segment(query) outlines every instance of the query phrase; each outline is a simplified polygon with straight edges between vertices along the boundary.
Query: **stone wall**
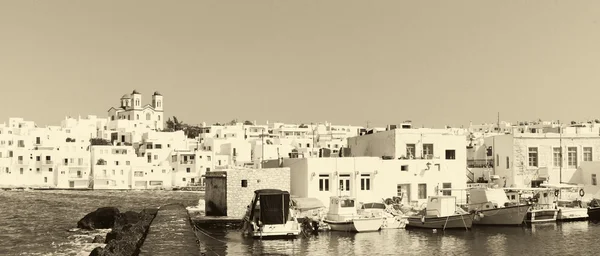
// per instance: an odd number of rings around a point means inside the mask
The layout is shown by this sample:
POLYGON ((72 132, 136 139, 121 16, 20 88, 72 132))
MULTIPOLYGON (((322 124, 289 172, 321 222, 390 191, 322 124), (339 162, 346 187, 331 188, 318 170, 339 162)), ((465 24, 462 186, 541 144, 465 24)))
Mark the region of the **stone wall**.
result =
POLYGON ((247 207, 253 198, 255 190, 264 189, 278 189, 290 192, 290 168, 284 168, 252 169, 227 169, 227 216, 242 218, 246 212, 247 207))

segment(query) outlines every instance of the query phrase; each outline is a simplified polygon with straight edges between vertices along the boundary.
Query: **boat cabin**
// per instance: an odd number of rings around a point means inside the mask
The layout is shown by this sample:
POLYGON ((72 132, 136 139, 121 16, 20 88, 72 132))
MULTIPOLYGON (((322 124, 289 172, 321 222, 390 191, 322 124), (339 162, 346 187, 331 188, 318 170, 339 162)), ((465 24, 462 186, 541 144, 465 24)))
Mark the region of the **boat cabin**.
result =
POLYGON ((456 197, 452 196, 430 196, 427 203, 426 210, 426 215, 429 216, 441 217, 454 215, 456 211, 456 197))
POLYGON ((469 191, 469 210, 482 210, 500 208, 512 205, 516 203, 512 203, 509 199, 510 196, 502 189, 482 188, 474 188, 469 191))
POLYGON ((357 211, 355 204, 356 199, 352 197, 346 196, 342 196, 340 197, 336 196, 332 196, 331 198, 330 196, 329 214, 340 215, 352 215, 356 213, 357 211))
POLYGON ((255 223, 259 223, 259 225, 266 225, 285 224, 291 216, 290 215, 290 192, 274 189, 255 190, 255 196, 250 207, 250 214, 249 219, 255 223))
POLYGON ((550 209, 555 207, 554 203, 555 201, 555 194, 552 189, 542 188, 506 188, 506 194, 509 201, 516 204, 523 203, 533 204, 534 205, 533 209, 550 209))

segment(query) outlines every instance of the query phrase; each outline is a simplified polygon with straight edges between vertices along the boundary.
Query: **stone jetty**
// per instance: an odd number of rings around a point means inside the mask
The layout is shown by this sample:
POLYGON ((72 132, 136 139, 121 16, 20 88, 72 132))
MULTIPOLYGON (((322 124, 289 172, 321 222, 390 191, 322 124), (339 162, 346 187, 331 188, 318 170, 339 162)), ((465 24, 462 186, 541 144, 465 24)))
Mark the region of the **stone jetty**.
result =
POLYGON ((94 243, 104 242, 107 246, 95 248, 89 256, 143 256, 180 255, 184 256, 201 255, 199 244, 187 209, 182 204, 169 204, 156 209, 146 209, 140 212, 121 212, 115 207, 101 207, 82 218, 77 224, 78 228, 90 230, 101 228, 109 228, 113 230, 107 234, 105 239, 99 236, 94 238, 94 243))
POLYGON ((180 204, 173 204, 160 207, 154 219, 151 224, 144 242, 140 249, 139 256, 160 256, 162 255, 201 256, 200 250, 190 217, 186 208, 180 204))

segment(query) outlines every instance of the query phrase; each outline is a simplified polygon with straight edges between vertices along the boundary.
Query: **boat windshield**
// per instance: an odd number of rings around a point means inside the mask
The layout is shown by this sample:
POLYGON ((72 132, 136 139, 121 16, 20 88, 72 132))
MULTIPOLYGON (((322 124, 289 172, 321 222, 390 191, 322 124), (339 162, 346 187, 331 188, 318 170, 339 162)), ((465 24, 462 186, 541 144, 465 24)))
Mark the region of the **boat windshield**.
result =
POLYGON ((352 199, 341 199, 340 202, 340 206, 344 208, 345 207, 355 207, 354 202, 354 200, 352 199))

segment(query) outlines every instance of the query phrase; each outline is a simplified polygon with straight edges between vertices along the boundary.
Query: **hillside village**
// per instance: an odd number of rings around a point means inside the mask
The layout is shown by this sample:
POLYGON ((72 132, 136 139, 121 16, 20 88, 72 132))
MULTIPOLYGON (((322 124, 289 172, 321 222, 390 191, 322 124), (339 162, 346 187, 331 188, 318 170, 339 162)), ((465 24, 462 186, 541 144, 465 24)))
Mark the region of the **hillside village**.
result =
POLYGON ((8 122, 0 125, 0 188, 22 187, 58 189, 165 189, 204 188, 206 175, 216 171, 270 168, 290 168, 290 190, 294 195, 316 197, 326 201, 330 195, 347 194, 366 200, 399 195, 406 203, 419 204, 429 195, 458 193, 441 188, 463 189, 481 183, 494 183, 501 187, 532 187, 544 181, 584 184, 589 195, 597 193, 597 176, 600 165, 600 121, 559 123, 555 121, 544 121, 484 124, 473 124, 465 128, 416 128, 408 121, 379 128, 323 123, 289 124, 274 122, 259 125, 254 121, 232 121, 225 123, 191 125, 182 122, 165 110, 163 95, 158 92, 152 94, 150 103, 145 104, 141 93, 135 90, 119 98, 119 106, 111 107, 105 117, 91 116, 74 118, 66 117, 59 126, 37 127, 35 122, 17 118, 9 118, 8 122))

